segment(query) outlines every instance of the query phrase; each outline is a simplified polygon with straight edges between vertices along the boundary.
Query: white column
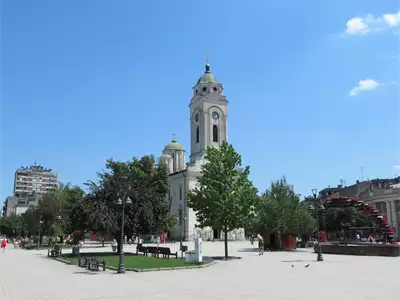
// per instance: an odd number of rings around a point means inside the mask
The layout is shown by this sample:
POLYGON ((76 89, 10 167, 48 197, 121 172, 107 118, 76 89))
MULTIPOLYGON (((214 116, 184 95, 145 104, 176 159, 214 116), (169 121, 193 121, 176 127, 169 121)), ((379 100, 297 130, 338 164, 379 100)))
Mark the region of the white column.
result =
POLYGON ((400 229, 398 228, 397 227, 397 218, 396 213, 395 204, 394 200, 387 200, 387 205, 391 208, 389 209, 388 210, 388 214, 389 222, 391 225, 391 226, 395 228, 395 232, 397 236, 399 234, 398 230, 400 229))

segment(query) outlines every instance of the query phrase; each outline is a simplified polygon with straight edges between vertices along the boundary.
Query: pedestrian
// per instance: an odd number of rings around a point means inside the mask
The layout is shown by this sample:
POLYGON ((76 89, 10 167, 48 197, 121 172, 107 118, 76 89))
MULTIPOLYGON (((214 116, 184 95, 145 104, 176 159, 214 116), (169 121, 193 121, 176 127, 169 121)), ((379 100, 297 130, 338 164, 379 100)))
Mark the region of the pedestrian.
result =
POLYGON ((1 243, 2 254, 4 252, 7 244, 7 242, 6 238, 3 238, 2 242, 1 243))
POLYGON ((259 233, 258 235, 258 241, 259 255, 263 255, 264 251, 264 242, 262 237, 259 233))

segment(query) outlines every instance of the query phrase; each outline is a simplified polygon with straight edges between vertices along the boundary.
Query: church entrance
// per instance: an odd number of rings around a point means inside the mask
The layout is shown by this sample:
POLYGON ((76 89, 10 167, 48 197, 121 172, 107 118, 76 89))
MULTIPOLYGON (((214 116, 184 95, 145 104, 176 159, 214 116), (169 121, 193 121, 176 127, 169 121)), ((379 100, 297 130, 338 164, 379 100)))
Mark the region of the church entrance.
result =
POLYGON ((213 239, 221 239, 221 231, 216 229, 213 229, 213 239))

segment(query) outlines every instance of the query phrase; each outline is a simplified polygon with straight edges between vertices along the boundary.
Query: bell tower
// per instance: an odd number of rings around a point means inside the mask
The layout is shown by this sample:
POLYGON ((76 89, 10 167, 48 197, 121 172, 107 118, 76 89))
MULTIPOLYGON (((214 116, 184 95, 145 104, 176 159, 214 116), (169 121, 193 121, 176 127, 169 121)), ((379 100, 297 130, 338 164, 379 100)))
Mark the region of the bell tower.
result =
POLYGON ((216 77, 212 74, 210 69, 209 58, 206 56, 205 72, 199 79, 193 89, 193 96, 189 104, 190 112, 191 143, 190 152, 190 162, 194 163, 198 160, 203 158, 208 147, 218 147, 222 142, 227 140, 227 108, 228 102, 226 98, 223 94, 223 86, 217 81, 216 77))

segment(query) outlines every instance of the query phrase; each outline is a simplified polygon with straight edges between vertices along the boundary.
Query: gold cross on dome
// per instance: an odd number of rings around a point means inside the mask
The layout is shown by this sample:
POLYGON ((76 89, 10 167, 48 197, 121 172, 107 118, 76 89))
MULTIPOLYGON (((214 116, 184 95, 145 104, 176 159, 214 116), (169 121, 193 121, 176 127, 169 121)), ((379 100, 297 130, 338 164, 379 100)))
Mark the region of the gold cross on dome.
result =
POLYGON ((176 135, 177 134, 173 133, 173 138, 174 142, 176 139, 176 135))

